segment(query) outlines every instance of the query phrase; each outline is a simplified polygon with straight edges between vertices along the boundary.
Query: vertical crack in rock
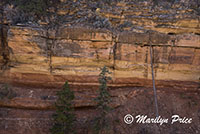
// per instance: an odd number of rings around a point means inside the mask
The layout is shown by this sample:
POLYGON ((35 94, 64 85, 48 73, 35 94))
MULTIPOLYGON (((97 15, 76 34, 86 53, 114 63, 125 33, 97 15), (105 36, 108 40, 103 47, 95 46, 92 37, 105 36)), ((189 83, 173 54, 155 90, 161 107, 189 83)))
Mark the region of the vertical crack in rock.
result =
POLYGON ((175 55, 175 51, 173 50, 173 46, 175 46, 175 40, 172 40, 173 45, 172 43, 171 48, 169 52, 168 59, 168 71, 170 69, 170 65, 172 62, 172 54, 174 53, 175 55))
POLYGON ((1 10, 0 13, 1 17, 0 24, 0 41, 1 39, 0 46, 0 70, 4 70, 8 69, 9 65, 10 57, 9 58, 10 54, 10 48, 8 46, 7 37, 8 27, 5 23, 4 25, 4 11, 2 6, 0 9, 1 10))
POLYGON ((99 55, 98 50, 95 50, 95 51, 97 62, 99 62, 99 55))
POLYGON ((147 78, 148 78, 148 49, 149 51, 148 47, 146 50, 145 59, 145 64, 146 62, 145 67, 146 65, 144 72, 144 77, 147 78))
POLYGON ((49 49, 50 53, 49 57, 50 59, 49 65, 50 69, 50 73, 52 73, 53 70, 52 65, 52 53, 53 55, 52 50, 52 46, 53 46, 55 42, 55 38, 54 40, 53 38, 52 43, 50 46, 50 51, 49 49))
POLYGON ((154 65, 155 77, 155 79, 157 75, 157 71, 158 65, 154 63, 157 63, 157 58, 156 60, 157 57, 156 50, 154 46, 152 46, 152 61, 154 65))
POLYGON ((54 72, 53 71, 52 58, 52 56, 54 56, 53 50, 56 44, 56 38, 57 30, 55 30, 55 34, 52 40, 52 43, 50 47, 50 64, 49 62, 50 69, 50 73, 54 72))
POLYGON ((51 32, 52 32, 50 28, 46 28, 46 36, 47 36, 46 40, 47 54, 47 60, 49 63, 49 69, 50 73, 53 73, 52 58, 52 57, 54 54, 53 53, 53 49, 55 46, 56 42, 56 38, 57 30, 53 31, 55 32, 55 36, 54 34, 53 36, 48 33, 51 32))
POLYGON ((49 32, 49 28, 46 28, 46 38, 47 36, 46 40, 47 54, 47 62, 49 62, 49 65, 50 73, 52 72, 51 62, 52 64, 51 59, 52 61, 51 54, 50 44, 49 41, 50 43, 49 32))
POLYGON ((196 55, 196 50, 195 48, 193 54, 192 59, 190 65, 195 64, 193 63, 196 55))
POLYGON ((116 40, 117 36, 116 35, 112 35, 112 42, 114 43, 113 48, 113 70, 117 69, 116 68, 116 64, 117 54, 116 55, 117 47, 117 41, 116 40))

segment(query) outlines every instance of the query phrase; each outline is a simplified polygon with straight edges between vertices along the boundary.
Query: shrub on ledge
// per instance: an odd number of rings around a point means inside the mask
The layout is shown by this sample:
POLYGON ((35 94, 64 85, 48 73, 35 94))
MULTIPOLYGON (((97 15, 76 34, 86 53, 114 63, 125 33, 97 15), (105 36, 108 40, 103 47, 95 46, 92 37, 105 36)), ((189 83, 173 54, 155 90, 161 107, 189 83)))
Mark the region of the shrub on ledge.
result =
POLYGON ((17 96, 16 92, 13 90, 11 86, 7 84, 4 84, 0 86, 0 100, 2 100, 6 98, 9 99, 11 99, 17 96))

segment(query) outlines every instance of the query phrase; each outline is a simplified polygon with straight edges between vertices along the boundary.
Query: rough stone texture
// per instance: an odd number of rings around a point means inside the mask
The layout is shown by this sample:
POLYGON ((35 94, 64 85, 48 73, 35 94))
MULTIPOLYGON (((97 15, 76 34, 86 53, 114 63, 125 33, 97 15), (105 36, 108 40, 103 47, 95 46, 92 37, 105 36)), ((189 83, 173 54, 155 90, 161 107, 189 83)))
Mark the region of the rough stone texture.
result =
MULTIPOLYGON (((151 78, 150 55, 149 51, 150 47, 149 43, 152 43, 153 47, 154 68, 156 81, 156 86, 173 92, 169 96, 178 95, 174 89, 184 93, 189 92, 199 92, 200 62, 200 55, 199 36, 194 34, 174 35, 169 35, 154 33, 150 36, 146 33, 129 33, 131 34, 121 33, 117 34, 106 31, 97 31, 92 29, 82 28, 64 28, 59 31, 61 33, 56 38, 56 43, 52 48, 52 58, 49 57, 49 51, 46 42, 45 33, 43 29, 25 27, 13 26, 9 28, 8 37, 8 45, 11 49, 10 58, 10 67, 1 74, 0 81, 12 85, 14 89, 17 93, 17 97, 10 100, 0 100, 1 112, 12 111, 9 115, 5 115, 1 118, 2 128, 0 132, 3 134, 16 132, 17 134, 32 133, 38 133, 45 134, 49 132, 49 127, 53 124, 50 118, 54 108, 53 105, 56 99, 55 93, 67 79, 74 90, 76 98, 73 105, 77 108, 78 123, 78 129, 80 134, 85 133, 91 133, 91 128, 83 125, 87 123, 89 127, 91 120, 95 115, 95 110, 89 111, 95 107, 94 99, 98 88, 98 75, 102 66, 107 65, 111 71, 113 80, 109 84, 113 89, 112 94, 113 100, 112 107, 116 108, 113 120, 118 116, 120 121, 114 130, 124 133, 134 130, 139 133, 145 131, 154 133, 185 132, 187 126, 177 125, 170 129, 163 127, 159 131, 155 125, 139 125, 130 129, 125 129, 121 127, 127 127, 123 122, 124 113, 134 112, 145 114, 148 109, 139 106, 137 111, 131 108, 128 103, 133 100, 128 97, 132 93, 117 87, 129 87, 128 90, 135 86, 148 87, 152 86, 151 78), (28 116, 22 117, 16 114, 19 111, 28 116), (92 112, 90 116, 86 114, 88 111, 92 112), (18 127, 22 127, 19 131, 18 127), (52 72, 49 71, 52 67, 52 72), (9 117, 14 114, 14 117, 9 117), (119 115, 116 113, 123 113, 119 115)), ((167 103, 162 104, 168 105, 167 109, 175 109, 183 103, 195 103, 195 108, 199 98, 192 100, 183 100, 173 103, 173 108, 167 103)), ((195 117, 196 111, 192 108, 189 113, 193 113, 192 115, 183 112, 179 109, 178 114, 195 117)), ((199 121, 194 120, 194 126, 186 132, 196 133, 192 130, 200 131, 197 125, 199 121)), ((149 101, 148 99, 142 103, 134 100, 134 108, 149 101)), ((169 113, 163 113, 163 116, 171 116, 174 112, 170 111, 169 113)), ((166 100, 161 97, 158 102, 166 100)), ((144 97, 146 93, 138 95, 144 97)), ((194 104, 187 104, 186 108, 194 104)), ((164 97, 169 94, 163 93, 164 97)), ((164 107, 160 106, 161 112, 164 107)), ((148 112, 151 117, 153 115, 148 112)))
MULTIPOLYGON (((144 1, 127 1, 121 2, 111 2, 110 6, 101 7, 91 9, 86 1, 84 11, 80 6, 80 9, 83 14, 79 14, 75 9, 67 12, 63 9, 58 13, 64 14, 68 13, 73 18, 64 24, 58 30, 56 36, 54 31, 49 31, 50 36, 47 36, 47 31, 42 27, 12 25, 4 29, 4 35, 0 34, 0 39, 6 39, 7 43, 6 49, 0 41, 0 83, 9 83, 18 96, 10 100, 6 99, 0 100, 0 134, 9 134, 13 133, 20 134, 44 134, 49 133, 49 128, 52 124, 51 118, 54 108, 53 104, 57 98, 56 91, 60 90, 64 82, 68 79, 71 89, 75 91, 75 96, 74 105, 76 109, 76 114, 78 118, 77 125, 77 129, 80 134, 86 134, 91 133, 91 128, 89 127, 92 123, 91 119, 95 116, 96 112, 94 109, 95 104, 94 99, 97 95, 98 83, 98 75, 100 72, 100 67, 107 66, 112 73, 112 80, 109 85, 113 101, 111 105, 114 109, 113 116, 113 132, 125 134, 134 132, 139 134, 148 133, 176 133, 191 134, 200 132, 199 123, 199 93, 200 87, 199 83, 200 77, 200 38, 199 17, 196 12, 191 7, 187 7, 188 1, 175 2, 172 7, 169 2, 162 2, 153 7, 152 2, 144 1), (182 116, 192 117, 194 121, 191 125, 185 125, 177 124, 173 126, 165 125, 159 128, 154 125, 142 125, 138 124, 129 126, 123 123, 123 119, 124 115, 129 113, 138 114, 145 114, 154 117, 154 110, 151 75, 150 56, 150 48, 151 44, 153 48, 153 59, 155 76, 158 93, 159 109, 162 117, 169 117, 174 114, 178 114, 182 116), (106 19, 105 23, 109 23, 110 27, 103 26, 99 25, 98 19, 81 21, 86 12, 90 12, 86 15, 93 15, 106 19)), ((84 4, 85 0, 83 0, 80 5, 84 4)))
MULTIPOLYGON (((153 133, 157 134, 162 133, 190 133, 192 134, 199 133, 200 129, 198 124, 200 123, 199 116, 199 92, 188 92, 188 90, 184 91, 180 89, 174 91, 173 88, 159 88, 158 90, 159 114, 164 118, 168 118, 170 123, 161 125, 151 124, 139 124, 135 123, 128 125, 124 123, 123 118, 126 114, 131 114, 135 116, 139 114, 146 115, 151 118, 155 117, 154 107, 153 92, 151 88, 135 87, 121 87, 119 88, 112 88, 110 91, 114 100, 118 105, 112 106, 116 109, 112 111, 112 115, 110 117, 112 126, 110 129, 114 133, 120 133, 124 134, 128 133, 132 134, 137 133, 153 133), (171 126, 171 115, 178 114, 179 116, 184 117, 192 118, 192 124, 182 124, 176 123, 171 126)), ((45 134, 49 133, 49 129, 52 125, 51 115, 54 113, 53 109, 46 108, 40 107, 42 103, 48 105, 47 101, 52 100, 54 101, 55 89, 48 89, 44 90, 32 88, 28 90, 24 88, 18 87, 19 88, 14 87, 16 92, 21 95, 16 98, 22 98, 25 96, 29 96, 29 100, 32 100, 34 104, 36 102, 33 100, 40 100, 40 102, 37 102, 38 108, 36 109, 27 105, 27 107, 0 107, 0 124, 2 134, 12 133, 21 134, 27 133, 34 134, 38 133, 45 134)), ((79 89, 77 87, 73 87, 76 96, 75 101, 81 101, 82 107, 76 107, 75 113, 78 119, 76 123, 76 130, 81 134, 92 134, 92 122, 97 112, 93 108, 91 104, 87 106, 87 100, 90 100, 96 96, 96 93, 92 87, 85 89, 83 87, 79 89)))
MULTIPOLYGON (((200 58, 199 54, 200 44, 200 36, 191 34, 175 35, 168 35, 156 33, 121 33, 117 34, 115 39, 112 35, 115 34, 108 31, 97 31, 92 29, 82 28, 61 28, 56 38, 55 44, 49 50, 45 36, 45 33, 43 29, 35 28, 13 26, 9 28, 8 37, 8 45, 11 50, 10 56, 10 60, 13 65, 5 74, 1 76, 12 80, 13 74, 18 80, 22 80, 26 77, 25 74, 27 73, 31 75, 42 75, 44 81, 55 81, 55 75, 67 75, 76 77, 83 76, 98 76, 100 67, 107 65, 113 73, 112 74, 114 84, 116 78, 127 78, 136 77, 146 79, 151 79, 150 62, 150 42, 153 46, 153 57, 155 65, 156 80, 169 80, 192 81, 198 81, 200 76, 200 70, 199 65, 200 58), (49 51, 52 51, 52 57, 49 56, 49 51), (50 68, 52 68, 52 73, 50 72, 50 68)), ((39 78, 27 77, 26 80, 42 81, 39 78)), ((84 79, 82 81, 84 84, 84 79)), ((92 82, 96 81, 89 81, 92 82)))

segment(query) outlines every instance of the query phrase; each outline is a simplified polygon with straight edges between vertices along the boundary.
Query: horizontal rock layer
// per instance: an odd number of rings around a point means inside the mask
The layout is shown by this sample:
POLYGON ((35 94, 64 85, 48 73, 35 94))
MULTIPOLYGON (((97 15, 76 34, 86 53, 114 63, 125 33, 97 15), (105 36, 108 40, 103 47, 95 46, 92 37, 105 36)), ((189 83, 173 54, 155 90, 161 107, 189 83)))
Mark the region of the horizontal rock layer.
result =
MULTIPOLYGON (((45 30, 38 28, 12 26, 8 31, 8 46, 10 50, 9 59, 9 69, 4 71, 4 73, 1 77, 1 81, 27 81, 35 83, 46 82, 57 83, 67 80, 70 82, 85 83, 98 83, 97 79, 101 67, 105 65, 109 67, 113 81, 110 83, 117 84, 118 79, 124 79, 124 83, 127 83, 127 79, 139 78, 145 80, 151 80, 151 69, 150 65, 151 61, 150 56, 150 47, 152 44, 153 50, 153 59, 155 75, 155 79, 168 81, 172 80, 183 81, 194 81, 198 82, 200 75, 200 39, 199 35, 188 33, 177 35, 169 35, 155 32, 145 33, 125 32, 119 33, 115 33, 105 30, 99 30, 76 27, 77 28, 70 28, 64 27, 59 30, 55 38, 47 38, 45 30)), ((130 82, 130 84, 135 82, 128 81, 130 82)))

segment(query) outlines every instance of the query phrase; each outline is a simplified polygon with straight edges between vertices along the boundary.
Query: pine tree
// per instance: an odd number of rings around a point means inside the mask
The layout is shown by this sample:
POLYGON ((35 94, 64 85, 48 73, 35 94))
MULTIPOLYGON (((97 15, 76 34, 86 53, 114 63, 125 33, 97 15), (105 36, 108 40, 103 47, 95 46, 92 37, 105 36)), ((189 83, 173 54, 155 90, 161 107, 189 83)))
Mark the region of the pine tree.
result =
POLYGON ((51 131, 52 134, 74 134, 74 128, 73 130, 75 119, 76 121, 75 117, 74 110, 72 103, 73 98, 74 100, 74 95, 73 91, 71 91, 69 87, 68 82, 66 82, 63 87, 63 90, 57 92, 58 98, 58 99, 55 105, 56 107, 56 112, 53 116, 54 124, 50 131, 51 131))
POLYGON ((111 97, 109 92, 108 91, 107 83, 110 79, 111 81, 111 77, 108 76, 109 73, 110 75, 110 73, 106 66, 105 66, 101 69, 101 73, 99 75, 99 84, 100 82, 99 90, 99 94, 97 98, 96 97, 97 105, 96 109, 98 110, 99 114, 99 116, 95 118, 94 128, 94 132, 97 134, 100 134, 104 132, 106 127, 107 129, 109 126, 109 119, 106 117, 109 112, 111 109, 111 107, 109 105, 111 101, 111 97))

